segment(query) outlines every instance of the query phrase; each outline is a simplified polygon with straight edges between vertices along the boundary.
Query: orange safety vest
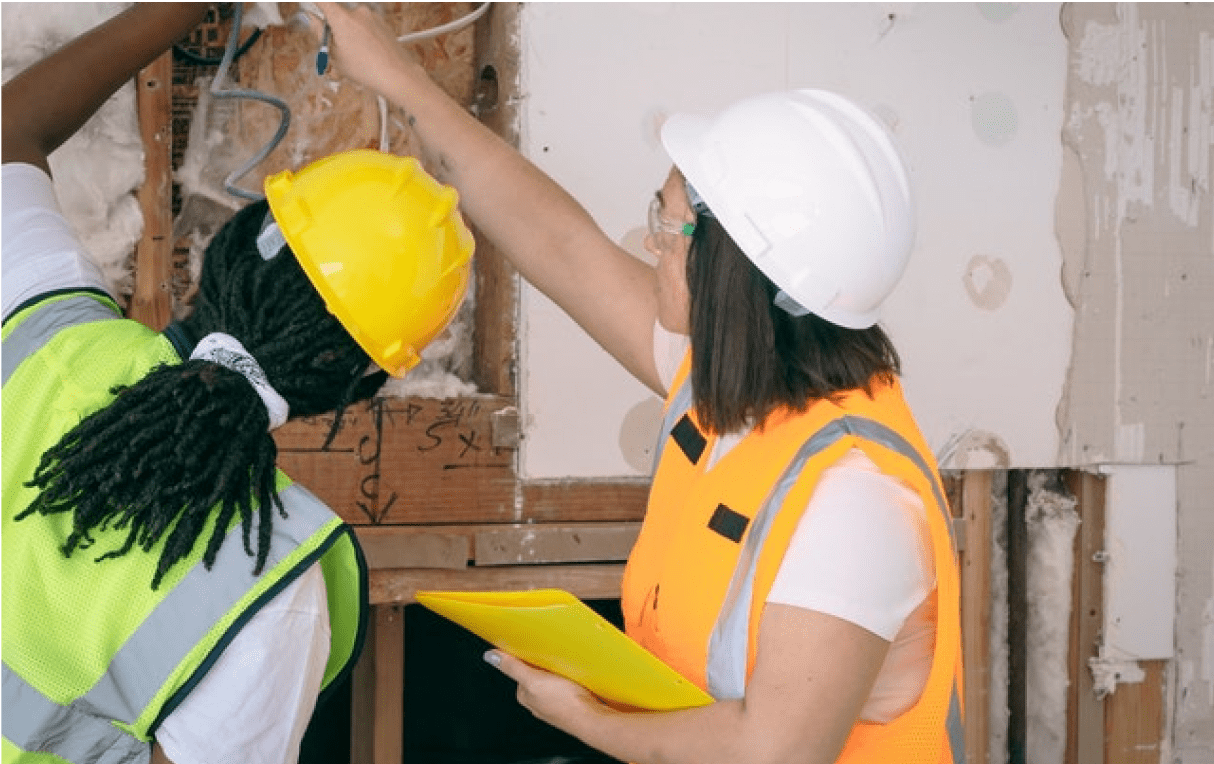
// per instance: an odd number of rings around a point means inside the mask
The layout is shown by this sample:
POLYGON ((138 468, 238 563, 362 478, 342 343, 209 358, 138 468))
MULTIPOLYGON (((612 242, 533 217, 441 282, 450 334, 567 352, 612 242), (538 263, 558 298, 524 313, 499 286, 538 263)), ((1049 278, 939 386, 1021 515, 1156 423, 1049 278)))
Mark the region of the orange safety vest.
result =
POLYGON ((957 764, 964 761, 959 582, 950 517, 933 458, 905 402, 899 384, 877 386, 871 399, 861 389, 845 394, 838 404, 820 400, 803 413, 772 416, 763 431, 752 431, 706 474, 703 467, 716 442, 695 420, 686 358, 668 400, 647 514, 624 574, 621 603, 628 634, 718 700, 741 698, 754 665, 761 612, 791 538, 821 473, 853 448, 862 449, 883 473, 902 479, 916 490, 927 509, 937 582, 937 630, 933 662, 924 691, 914 706, 887 725, 857 721, 837 762, 912 762, 957 764))

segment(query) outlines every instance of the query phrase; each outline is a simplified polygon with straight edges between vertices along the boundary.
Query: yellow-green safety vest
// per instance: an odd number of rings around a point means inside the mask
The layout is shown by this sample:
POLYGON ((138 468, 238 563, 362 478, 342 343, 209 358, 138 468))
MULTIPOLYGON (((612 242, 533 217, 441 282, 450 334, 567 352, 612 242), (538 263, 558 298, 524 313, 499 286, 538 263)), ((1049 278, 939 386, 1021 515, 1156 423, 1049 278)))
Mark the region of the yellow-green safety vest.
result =
POLYGON ((269 558, 261 575, 253 576, 254 560, 245 553, 239 521, 235 521, 210 571, 201 562, 206 543, 197 543, 190 556, 176 563, 155 592, 149 587, 163 541, 147 553, 137 550, 96 564, 97 554, 122 546, 126 531, 93 531, 95 544, 66 558, 60 549, 72 525, 72 512, 14 520, 37 493, 23 484, 32 477, 43 452, 86 416, 111 402, 113 386, 133 384, 158 365, 181 363, 181 356, 166 336, 121 317, 111 298, 87 291, 73 290, 49 295, 20 307, 3 325, 3 497, 2 540, 3 720, 2 762, 95 764, 148 761, 156 729, 202 679, 237 633, 265 604, 319 560, 325 582, 332 637, 322 688, 330 688, 351 669, 361 650, 367 615, 367 571, 353 531, 314 495, 279 471, 276 485, 287 516, 275 516, 269 558))

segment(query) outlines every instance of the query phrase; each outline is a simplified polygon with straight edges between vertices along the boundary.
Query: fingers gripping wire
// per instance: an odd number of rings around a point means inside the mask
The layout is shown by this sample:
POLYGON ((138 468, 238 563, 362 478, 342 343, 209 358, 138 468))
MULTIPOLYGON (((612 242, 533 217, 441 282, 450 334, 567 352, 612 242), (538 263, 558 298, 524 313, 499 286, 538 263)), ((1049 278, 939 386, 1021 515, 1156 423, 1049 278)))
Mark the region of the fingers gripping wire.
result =
POLYGON ((267 144, 245 163, 231 172, 224 180, 224 189, 234 196, 252 201, 258 201, 264 198, 262 194, 249 191, 236 185, 237 181, 259 164, 280 144, 287 132, 290 122, 290 108, 284 101, 274 96, 250 89, 226 89, 229 70, 238 50, 242 18, 242 3, 233 3, 233 11, 232 32, 228 39, 224 54, 210 88, 210 92, 214 98, 234 98, 254 100, 271 105, 280 111, 280 123, 274 135, 267 144))

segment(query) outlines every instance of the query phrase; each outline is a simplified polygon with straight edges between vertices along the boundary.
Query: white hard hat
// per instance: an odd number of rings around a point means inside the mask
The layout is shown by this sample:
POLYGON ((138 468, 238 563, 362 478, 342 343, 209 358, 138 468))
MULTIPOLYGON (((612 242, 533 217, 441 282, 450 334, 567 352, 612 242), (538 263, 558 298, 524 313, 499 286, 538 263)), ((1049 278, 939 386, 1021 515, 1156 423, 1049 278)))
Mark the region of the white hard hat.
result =
POLYGON ((914 222, 908 173, 888 133, 871 115, 844 97, 823 90, 800 90, 757 96, 737 102, 712 119, 684 114, 672 116, 662 128, 662 141, 676 166, 747 257, 784 292, 776 302, 797 315, 796 305, 837 325, 860 330, 877 322, 881 305, 901 277, 914 241, 914 222))

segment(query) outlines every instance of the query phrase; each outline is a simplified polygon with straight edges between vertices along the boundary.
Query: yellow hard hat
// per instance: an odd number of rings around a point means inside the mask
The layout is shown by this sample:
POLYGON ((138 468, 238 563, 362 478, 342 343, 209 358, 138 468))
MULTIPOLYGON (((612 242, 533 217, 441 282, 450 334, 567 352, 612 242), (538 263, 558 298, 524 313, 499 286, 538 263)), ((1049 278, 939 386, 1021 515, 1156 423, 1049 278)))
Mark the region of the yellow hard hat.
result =
POLYGON ((271 211, 285 239, 330 310, 371 358, 389 374, 400 377, 419 362, 421 349, 446 327, 461 303, 468 286, 474 242, 457 209, 458 193, 429 176, 416 159, 367 150, 354 150, 324 158, 295 173, 284 171, 267 178, 264 186, 271 211))

